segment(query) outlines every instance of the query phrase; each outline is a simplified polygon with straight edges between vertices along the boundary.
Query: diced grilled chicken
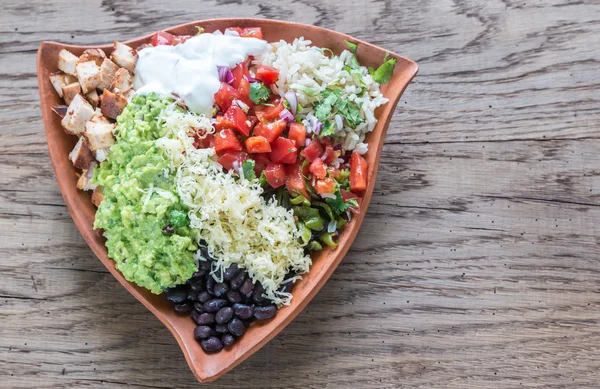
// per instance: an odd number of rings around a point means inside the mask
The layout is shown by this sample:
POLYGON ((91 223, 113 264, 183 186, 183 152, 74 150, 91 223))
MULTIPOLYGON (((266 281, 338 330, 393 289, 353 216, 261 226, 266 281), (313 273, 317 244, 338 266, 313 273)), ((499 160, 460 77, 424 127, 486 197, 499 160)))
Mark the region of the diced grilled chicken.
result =
POLYGON ((63 96, 64 99, 66 104, 71 104, 72 101, 77 94, 81 93, 81 87, 79 83, 78 82, 74 82, 65 86, 62 88, 63 96))
POLYGON ((100 99, 96 89, 95 89, 85 95, 87 96, 85 96, 88 102, 95 108, 99 106, 100 99))
POLYGON ((132 88, 132 79, 130 74, 128 70, 124 68, 120 68, 115 74, 112 82, 109 88, 111 91, 124 93, 132 88))
POLYGON ((93 183, 92 185, 91 180, 93 176, 93 171, 97 163, 95 161, 90 164, 88 169, 83 169, 83 170, 77 182, 77 188, 81 190, 87 191, 96 189, 98 185, 93 183))
POLYGON ((75 167, 79 169, 87 169, 94 160, 94 156, 92 152, 88 147, 88 143, 84 137, 80 137, 79 140, 69 155, 69 158, 72 162, 75 167))
POLYGON ((95 112, 92 106, 85 100, 81 94, 77 94, 70 103, 66 114, 61 123, 66 132, 73 135, 84 135, 86 121, 91 119, 95 112))
POLYGON ((72 75, 76 75, 76 66, 79 58, 67 50, 63 49, 59 52, 58 63, 58 68, 64 72, 72 75))
POLYGON ((76 76, 68 74, 65 74, 65 82, 67 85, 78 82, 78 80, 76 76))
POLYGON ((97 207, 99 207, 103 199, 103 188, 102 186, 98 186, 93 192, 91 198, 92 203, 97 207))
POLYGON ((91 122, 100 123, 110 123, 110 121, 104 116, 103 116, 101 111, 99 107, 97 107, 94 114, 90 120, 91 122))
POLYGON ((49 78, 54 88, 58 94, 61 98, 63 97, 63 93, 62 88, 67 85, 66 80, 65 82, 66 75, 61 72, 57 72, 59 73, 54 73, 50 74, 49 78))
POLYGON ((97 66, 102 66, 101 65, 106 57, 106 55, 102 49, 92 48, 94 49, 89 49, 85 50, 79 58, 79 63, 84 62, 93 61, 95 62, 97 66))
POLYGON ((114 126, 109 123, 99 123, 88 121, 85 125, 84 135, 88 142, 90 149, 93 151, 104 148, 107 148, 114 144, 114 138, 112 133, 114 126))
POLYGON ((124 93, 123 92, 123 96, 128 100, 126 101, 130 101, 133 96, 135 95, 135 91, 132 89, 130 89, 124 93))
POLYGON ((107 58, 103 60, 103 61, 100 67, 101 78, 101 82, 98 86, 98 89, 103 90, 108 88, 112 82, 115 74, 119 68, 114 62, 107 58))
POLYGON ((128 102, 126 98, 120 93, 114 93, 106 89, 101 96, 101 111, 103 115, 109 118, 115 119, 123 110, 127 106, 128 102))
POLYGON ((111 55, 111 60, 118 65, 126 69, 133 74, 134 72, 136 62, 138 57, 136 51, 130 47, 126 45, 119 42, 114 41, 114 50, 111 55))
POLYGON ((82 89, 83 93, 86 94, 96 89, 97 86, 101 83, 101 79, 100 68, 94 61, 89 61, 85 62, 81 62, 77 64, 76 68, 78 79, 82 89))
POLYGON ((53 112, 55 112, 59 117, 64 118, 65 114, 66 115, 68 108, 68 106, 66 105, 58 105, 52 107, 53 112))
POLYGON ((103 148, 95 151, 95 157, 98 162, 102 162, 106 160, 107 157, 109 152, 109 148, 103 148))

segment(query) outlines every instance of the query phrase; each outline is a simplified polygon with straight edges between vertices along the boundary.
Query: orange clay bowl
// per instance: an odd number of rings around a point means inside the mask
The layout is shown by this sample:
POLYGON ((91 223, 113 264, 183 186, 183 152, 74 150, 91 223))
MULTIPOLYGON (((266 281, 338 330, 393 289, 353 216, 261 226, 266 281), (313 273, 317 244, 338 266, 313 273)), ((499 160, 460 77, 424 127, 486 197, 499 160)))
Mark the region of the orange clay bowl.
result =
MULTIPOLYGON (((293 288, 293 299, 290 305, 280 309, 275 317, 269 321, 253 323, 242 337, 234 345, 215 354, 208 354, 203 351, 193 335, 195 324, 189 315, 177 315, 163 296, 156 295, 127 281, 115 267, 115 263, 108 257, 101 232, 93 229, 95 210, 88 192, 79 191, 76 187, 77 175, 68 155, 77 141, 76 137, 66 134, 61 126, 59 117, 50 109, 62 102, 49 81, 49 74, 57 70, 58 51, 65 48, 79 56, 86 48, 101 47, 108 55, 112 50, 112 44, 101 46, 76 46, 43 41, 38 52, 37 61, 38 80, 42 111, 51 161, 65 202, 76 225, 90 247, 103 264, 123 286, 130 293, 152 312, 171 332, 180 346, 191 369, 199 381, 204 382, 215 380, 250 356, 285 328, 302 310, 323 286, 348 251, 360 228, 372 195, 381 152, 388 125, 401 95, 418 70, 417 63, 390 52, 398 61, 391 81, 381 87, 381 91, 390 101, 377 110, 376 115, 379 121, 366 140, 370 146, 366 158, 368 162, 368 187, 363 196, 361 210, 342 230, 337 248, 327 247, 313 257, 313 264, 309 272, 293 288)), ((334 31, 315 26, 263 19, 216 19, 189 23, 167 29, 169 33, 194 35, 197 31, 194 26, 202 26, 207 33, 233 26, 248 27, 257 26, 262 28, 264 39, 271 42, 281 40, 292 42, 295 38, 303 36, 317 46, 330 48, 337 54, 347 48, 344 39, 358 44, 357 56, 361 65, 377 68, 381 64, 387 50, 334 31)), ((148 40, 151 34, 125 42, 134 48, 148 40)))

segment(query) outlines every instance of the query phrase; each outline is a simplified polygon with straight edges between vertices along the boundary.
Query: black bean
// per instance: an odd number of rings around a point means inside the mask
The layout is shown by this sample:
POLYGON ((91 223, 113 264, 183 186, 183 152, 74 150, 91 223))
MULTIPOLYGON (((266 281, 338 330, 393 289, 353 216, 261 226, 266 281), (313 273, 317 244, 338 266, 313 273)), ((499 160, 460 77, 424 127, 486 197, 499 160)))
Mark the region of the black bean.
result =
POLYGON ((214 290, 213 289, 216 283, 215 279, 209 274, 207 278, 206 285, 206 291, 212 295, 214 294, 214 290))
POLYGON ((206 312, 216 312, 223 307, 229 304, 228 300, 222 299, 213 299, 204 303, 204 308, 206 312))
POLYGON ((232 308, 235 315, 241 319, 247 319, 253 316, 254 312, 254 308, 248 305, 245 304, 241 304, 237 303, 239 304, 234 304, 232 308))
POLYGON ((197 279, 199 280, 193 280, 190 284, 190 288, 192 291, 196 291, 198 292, 204 290, 205 286, 205 284, 203 280, 201 279, 197 279))
POLYGON ((236 264, 231 264, 225 271, 223 275, 224 279, 224 280, 229 281, 233 280, 238 274, 240 271, 239 266, 236 264))
POLYGON ((201 341, 201 346, 205 352, 213 353, 211 352, 217 352, 223 349, 223 344, 219 338, 213 336, 207 339, 201 341))
MULTIPOLYGON (((206 273, 211 267, 211 262, 207 260, 205 261, 199 261, 199 271, 203 271, 206 273)), ((208 257, 208 252, 206 251, 204 252, 201 247, 201 250, 202 254, 206 253, 206 257, 208 257)), ((205 250, 206 250, 205 246, 204 249, 205 250)))
POLYGON ((254 288, 254 286, 251 280, 247 278, 243 285, 239 288, 239 290, 241 294, 246 296, 247 297, 251 296, 254 288))
POLYGON ((215 315, 211 313, 203 313, 199 315, 198 320, 196 320, 197 324, 200 325, 206 325, 213 324, 215 320, 215 315))
POLYGON ((238 318, 234 318, 228 323, 227 327, 232 334, 238 337, 242 336, 245 332, 246 328, 243 322, 243 321, 238 318))
POLYGON ((193 301, 197 301, 198 297, 198 292, 191 290, 188 293, 187 298, 188 300, 193 301))
POLYGON ((252 295, 248 296, 243 296, 243 303, 249 305, 254 305, 254 301, 253 300, 252 295))
POLYGON ((199 320, 200 320, 201 313, 197 312, 195 310, 190 313, 191 318, 197 323, 195 324, 199 324, 199 320))
POLYGON ((246 274, 242 272, 241 271, 232 281, 231 279, 230 285, 232 289, 239 289, 243 284, 246 279, 246 274))
POLYGON ((165 225, 162 229, 163 232, 170 235, 173 234, 174 234, 175 231, 173 225, 171 224, 165 225))
POLYGON ((223 307, 216 313, 215 318, 216 323, 221 324, 223 324, 228 322, 232 319, 234 312, 233 314, 233 309, 230 307, 223 307))
POLYGON ((229 290, 227 293, 227 298, 230 302, 235 303, 240 303, 242 300, 242 298, 239 292, 234 290, 229 290))
POLYGON ((225 295, 229 289, 229 287, 227 284, 223 283, 217 283, 214 287, 213 289, 215 297, 220 297, 225 295))
POLYGON ((199 268, 197 272, 196 272, 192 275, 192 279, 198 279, 202 277, 206 274, 208 270, 206 269, 199 268))
POLYGON ((204 325, 198 325, 194 330, 194 337, 197 339, 205 339, 215 335, 216 333, 214 329, 208 326, 204 325))
POLYGON ((295 283, 290 281, 282 285, 279 290, 284 293, 290 293, 295 283))
POLYGON ((202 304, 203 303, 211 299, 212 297, 207 291, 203 291, 198 294, 198 302, 199 300, 202 304))
POLYGON ((263 297, 264 289, 261 284, 257 284, 254 288, 253 293, 253 301, 257 304, 261 304, 267 300, 263 297))
POLYGON ((165 292, 167 300, 172 302, 175 303, 180 303, 184 302, 187 298, 187 291, 185 287, 181 286, 177 286, 177 287, 166 290, 165 292))
POLYGON ((235 343, 235 339, 234 336, 228 333, 222 335, 221 340, 225 347, 226 346, 230 346, 234 344, 235 343))
POLYGON ((194 307, 195 311, 196 311, 200 314, 205 312, 204 308, 202 303, 197 301, 198 302, 194 302, 194 307))
POLYGON ((226 333, 228 332, 228 328, 226 324, 216 324, 215 327, 215 331, 218 333, 226 333))
POLYGON ((192 302, 186 301, 182 303, 180 303, 174 304, 174 310, 179 313, 188 313, 192 311, 193 310, 193 306, 192 302))
POLYGON ((266 305, 268 306, 256 307, 255 306, 254 313, 254 317, 259 320, 266 320, 271 318, 275 316, 277 312, 277 308, 273 305, 266 305))

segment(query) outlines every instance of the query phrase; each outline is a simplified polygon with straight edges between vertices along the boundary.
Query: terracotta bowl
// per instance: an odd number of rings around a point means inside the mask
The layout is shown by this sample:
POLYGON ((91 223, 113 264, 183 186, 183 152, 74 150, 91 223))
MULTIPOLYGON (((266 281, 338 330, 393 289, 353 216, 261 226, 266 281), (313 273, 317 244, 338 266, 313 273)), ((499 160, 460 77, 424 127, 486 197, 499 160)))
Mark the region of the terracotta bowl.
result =
MULTIPOLYGON (((379 120, 375 130, 368 135, 369 151, 366 155, 368 162, 368 188, 363 196, 361 213, 343 228, 337 248, 327 248, 314 257, 312 268, 293 289, 294 298, 290 306, 283 307, 271 321, 251 324, 243 337, 232 347, 215 354, 206 354, 193 336, 194 323, 189 316, 176 314, 165 299, 126 281, 115 267, 115 263, 108 258, 102 234, 92 228, 95 212, 89 193, 76 190, 77 173, 67 156, 78 139, 63 132, 59 118, 50 108, 61 103, 48 78, 50 73, 57 71, 57 59, 59 51, 65 48, 78 55, 89 47, 100 47, 108 53, 112 52, 112 44, 101 46, 76 46, 52 42, 42 42, 37 57, 37 69, 42 111, 51 161, 65 202, 76 225, 90 247, 103 264, 123 286, 127 290, 154 314, 171 332, 180 346, 191 369, 200 382, 213 381, 250 356, 275 336, 300 313, 326 282, 345 255, 357 234, 372 196, 381 151, 389 122, 402 93, 418 71, 417 63, 393 53, 389 54, 399 60, 391 81, 381 87, 382 92, 390 101, 378 109, 376 115, 379 120)), ((267 41, 284 40, 290 42, 297 37, 304 36, 318 46, 332 49, 337 54, 346 48, 344 40, 358 43, 357 55, 360 64, 376 68, 381 63, 387 50, 343 34, 315 26, 261 19, 215 19, 184 24, 165 30, 175 34, 196 34, 195 26, 201 26, 208 32, 232 26, 260 26, 267 41)), ((125 42, 135 47, 149 40, 151 34, 125 42)))

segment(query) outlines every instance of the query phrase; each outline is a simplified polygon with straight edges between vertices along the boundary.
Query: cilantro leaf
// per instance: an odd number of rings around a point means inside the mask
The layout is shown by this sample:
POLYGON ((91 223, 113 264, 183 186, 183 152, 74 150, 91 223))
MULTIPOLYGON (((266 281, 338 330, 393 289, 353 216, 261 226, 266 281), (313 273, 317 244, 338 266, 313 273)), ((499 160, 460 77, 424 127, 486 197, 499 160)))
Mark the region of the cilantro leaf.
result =
POLYGON ((336 112, 343 116, 350 127, 355 128, 365 120, 360 117, 360 107, 355 103, 342 97, 342 93, 340 89, 335 89, 327 88, 321 92, 323 97, 323 98, 314 104, 315 109, 314 114, 323 124, 324 128, 321 132, 320 136, 326 136, 333 135, 333 122, 328 119, 336 113, 336 112), (327 121, 331 122, 331 127, 328 127, 327 121), (326 127, 331 132, 325 131, 326 127))
POLYGON ((387 59, 390 53, 386 53, 384 58, 384 62, 379 67, 376 71, 373 68, 369 67, 369 71, 374 81, 375 81, 381 84, 385 84, 390 80, 396 64, 398 59, 392 58, 388 60, 387 59))
POLYGON ((357 48, 357 44, 355 44, 346 40, 343 42, 345 42, 349 49, 352 53, 356 53, 357 48))
POLYGON ((264 187, 265 186, 266 186, 268 182, 267 181, 265 173, 265 171, 262 171, 260 177, 258 178, 259 182, 260 185, 264 187))
POLYGON ((251 181, 256 180, 256 175, 254 169, 255 165, 255 161, 251 159, 247 159, 249 160, 244 161, 242 165, 242 172, 245 179, 251 181))
POLYGON ((351 101, 345 99, 341 99, 337 101, 335 106, 340 114, 345 117, 348 124, 351 128, 355 128, 364 121, 360 116, 360 107, 355 103, 351 101))
POLYGON ((356 199, 349 199, 346 201, 344 201, 341 195, 339 188, 335 192, 336 199, 330 198, 326 198, 325 201, 331 208, 332 212, 336 215, 340 215, 341 214, 351 207, 355 208, 359 208, 359 205, 356 199))
POLYGON ((315 109, 314 114, 321 122, 324 122, 331 116, 332 110, 337 101, 341 98, 341 89, 334 89, 326 88, 321 93, 323 98, 314 104, 315 109))
POLYGON ((269 99, 270 95, 270 91, 263 83, 255 82, 250 84, 250 99, 256 104, 260 104, 265 102, 269 99))
POLYGON ((323 122, 323 126, 319 135, 320 137, 324 137, 331 136, 335 134, 334 121, 332 120, 325 120, 327 121, 323 122))

